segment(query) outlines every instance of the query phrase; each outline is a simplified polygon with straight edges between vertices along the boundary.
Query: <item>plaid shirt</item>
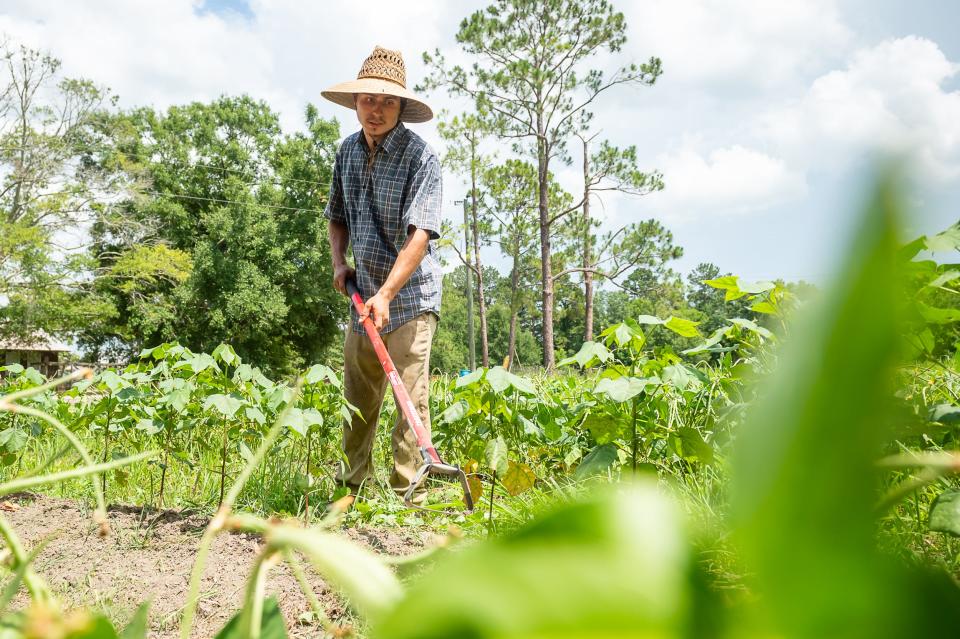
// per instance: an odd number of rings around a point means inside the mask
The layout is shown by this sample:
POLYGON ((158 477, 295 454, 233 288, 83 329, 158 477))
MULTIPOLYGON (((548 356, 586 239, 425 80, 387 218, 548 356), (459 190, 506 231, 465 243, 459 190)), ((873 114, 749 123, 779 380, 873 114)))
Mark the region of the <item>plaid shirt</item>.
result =
MULTIPOLYGON (((347 226, 357 274, 357 286, 363 299, 371 298, 387 279, 411 226, 429 231, 431 237, 426 255, 390 305, 390 318, 382 332, 387 333, 425 312, 440 313, 442 275, 434 240, 439 238, 441 219, 441 174, 438 156, 419 136, 398 123, 377 148, 372 159, 362 130, 346 138, 337 152, 329 200, 325 213, 327 218, 347 226)), ((362 332, 357 314, 351 305, 354 332, 362 332)))

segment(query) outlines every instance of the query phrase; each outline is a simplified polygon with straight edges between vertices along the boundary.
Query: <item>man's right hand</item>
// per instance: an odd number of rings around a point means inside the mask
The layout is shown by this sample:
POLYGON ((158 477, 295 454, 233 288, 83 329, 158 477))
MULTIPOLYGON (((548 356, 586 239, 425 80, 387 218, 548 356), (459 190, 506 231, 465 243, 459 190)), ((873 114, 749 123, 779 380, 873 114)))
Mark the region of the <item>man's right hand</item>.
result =
POLYGON ((334 267, 334 276, 333 280, 334 288, 343 295, 347 295, 346 286, 346 281, 356 278, 356 270, 352 267, 346 264, 334 267))

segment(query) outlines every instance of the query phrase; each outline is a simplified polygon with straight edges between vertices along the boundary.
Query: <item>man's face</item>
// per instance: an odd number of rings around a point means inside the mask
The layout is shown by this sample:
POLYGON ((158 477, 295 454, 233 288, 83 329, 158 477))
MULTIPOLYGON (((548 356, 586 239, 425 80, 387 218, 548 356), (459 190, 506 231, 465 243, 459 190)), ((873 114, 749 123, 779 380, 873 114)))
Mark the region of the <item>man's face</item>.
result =
POLYGON ((401 102, 399 97, 389 95, 360 93, 356 95, 356 109, 359 121, 365 133, 373 139, 378 141, 397 125, 401 109, 401 102))

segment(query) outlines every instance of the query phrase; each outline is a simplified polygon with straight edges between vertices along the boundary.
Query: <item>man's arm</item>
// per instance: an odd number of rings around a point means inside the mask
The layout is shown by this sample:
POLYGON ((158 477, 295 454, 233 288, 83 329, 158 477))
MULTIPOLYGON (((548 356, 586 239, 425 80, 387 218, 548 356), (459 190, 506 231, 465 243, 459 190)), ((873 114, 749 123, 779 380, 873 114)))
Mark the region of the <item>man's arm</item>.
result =
POLYGON ((389 305, 419 266, 427 252, 431 232, 411 226, 408 229, 408 235, 386 280, 377 293, 366 302, 366 313, 360 316, 361 323, 369 314, 372 318, 377 330, 382 330, 389 320, 390 314, 389 305))
POLYGON ((346 262, 346 253, 349 240, 349 231, 347 225, 330 219, 328 223, 328 234, 334 271, 333 285, 336 290, 346 296, 346 280, 355 278, 355 270, 346 262))

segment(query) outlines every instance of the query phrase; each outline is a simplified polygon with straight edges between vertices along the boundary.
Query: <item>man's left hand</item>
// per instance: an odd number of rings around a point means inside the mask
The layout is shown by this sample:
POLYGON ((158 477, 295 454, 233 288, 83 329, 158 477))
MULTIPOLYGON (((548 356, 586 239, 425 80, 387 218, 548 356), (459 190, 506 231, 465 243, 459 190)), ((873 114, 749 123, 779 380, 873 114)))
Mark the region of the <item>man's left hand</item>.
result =
POLYGON ((360 314, 360 321, 362 322, 369 316, 372 320, 378 332, 388 323, 390 316, 390 298, 382 292, 379 292, 365 302, 365 313, 360 314))

